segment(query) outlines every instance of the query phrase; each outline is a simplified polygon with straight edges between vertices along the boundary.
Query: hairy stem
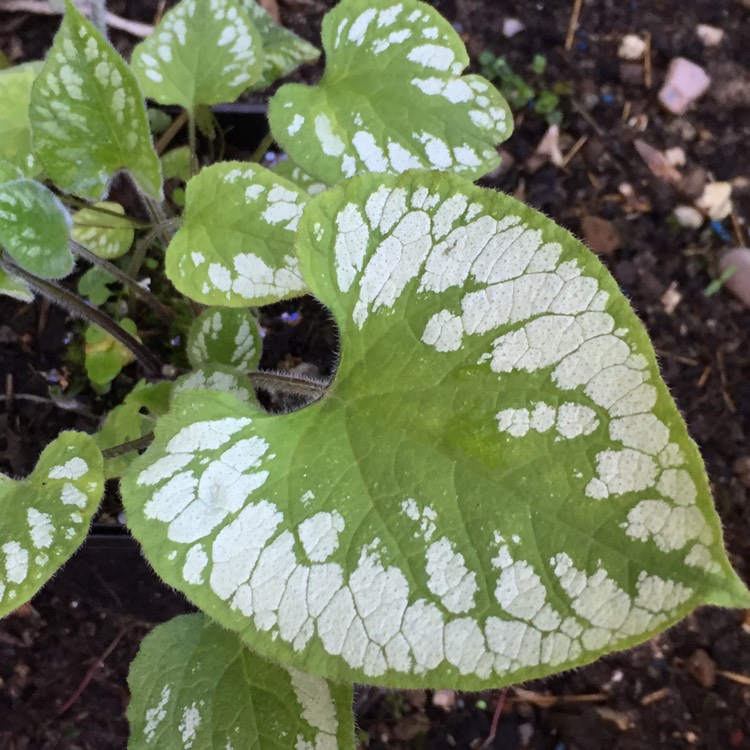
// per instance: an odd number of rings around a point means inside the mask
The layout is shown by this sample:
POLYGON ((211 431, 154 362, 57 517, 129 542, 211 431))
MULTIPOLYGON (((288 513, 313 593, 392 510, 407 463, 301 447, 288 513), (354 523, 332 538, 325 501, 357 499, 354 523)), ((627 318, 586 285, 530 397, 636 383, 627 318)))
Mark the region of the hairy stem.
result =
POLYGON ((139 451, 148 447, 154 439, 154 434, 151 432, 141 437, 103 450, 102 454, 105 459, 110 459, 118 457, 134 451, 139 451))
POLYGON ((162 240, 165 248, 169 243, 172 231, 179 227, 180 220, 179 217, 167 218, 164 223, 153 227, 149 232, 137 241, 128 266, 127 273, 130 277, 135 277, 138 273, 146 256, 147 251, 155 242, 158 238, 162 240))
POLYGON ((105 39, 108 39, 107 21, 106 0, 90 0, 90 10, 89 17, 94 26, 96 27, 105 39))
POLYGON ((198 171, 197 142, 196 129, 196 120, 194 111, 190 110, 188 117, 188 129, 190 158, 190 172, 191 176, 195 176, 198 171))
POLYGON ((311 397, 317 399, 323 396, 331 382, 302 376, 296 376, 276 371, 253 371, 248 376, 253 385, 273 394, 288 394, 311 397))
POLYGON ((97 308, 88 305, 84 300, 58 284, 37 277, 15 264, 7 252, 3 252, 0 262, 0 267, 9 274, 21 278, 36 292, 53 303, 58 305, 77 317, 98 326, 127 348, 149 376, 157 379, 162 376, 163 367, 158 358, 146 347, 114 320, 97 308))
POLYGON ((167 323, 175 316, 175 312, 161 302, 147 289, 143 287, 118 267, 106 260, 101 258, 80 244, 72 242, 72 247, 75 253, 82 257, 90 263, 101 268, 114 277, 153 310, 158 317, 167 323))

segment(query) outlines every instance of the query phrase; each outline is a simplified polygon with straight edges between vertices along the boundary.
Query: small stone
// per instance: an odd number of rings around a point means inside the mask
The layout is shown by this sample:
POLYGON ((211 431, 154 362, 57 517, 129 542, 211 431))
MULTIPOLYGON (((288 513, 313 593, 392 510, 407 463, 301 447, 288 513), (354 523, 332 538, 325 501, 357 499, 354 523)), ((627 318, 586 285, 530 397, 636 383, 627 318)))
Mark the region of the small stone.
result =
POLYGON ((672 315, 682 299, 682 295, 677 287, 677 282, 672 282, 662 295, 660 300, 666 313, 672 315))
POLYGON ((618 56, 623 59, 632 61, 639 60, 643 57, 646 49, 646 43, 642 38, 634 34, 627 34, 622 40, 618 49, 618 56))
POLYGON ((581 231, 583 235, 585 243, 593 252, 603 255, 609 255, 616 251, 620 246, 620 238, 613 224, 609 221, 600 217, 588 215, 581 218, 581 231))
POLYGON ((746 308, 750 309, 750 248, 736 248, 724 254, 719 261, 720 268, 722 273, 733 267, 735 271, 725 280, 725 285, 742 303, 746 308))
POLYGON ((506 18, 503 22, 502 33, 507 38, 511 38, 525 29, 525 25, 518 19, 514 18, 506 18))
POLYGON ((686 666, 688 671, 691 675, 699 684, 705 688, 711 688, 715 684, 716 674, 716 665, 714 661, 704 649, 698 649, 688 658, 686 666))
POLYGON ((674 208, 673 214, 680 226, 691 229, 697 229, 703 225, 705 218, 703 214, 693 206, 683 205, 679 205, 674 208))
POLYGON ((548 129, 540 141, 535 151, 526 163, 526 167, 529 172, 534 173, 549 161, 556 166, 560 166, 564 160, 559 144, 559 128, 556 124, 552 124, 548 129))
POLYGON ((685 58, 679 57, 672 60, 668 69, 665 82, 659 93, 659 101, 673 114, 681 115, 685 113, 691 104, 706 92, 711 84, 711 80, 703 68, 695 63, 685 58))
POLYGON ((683 167, 686 163, 686 155, 684 150, 680 147, 674 147, 665 150, 664 154, 668 162, 675 167, 683 167))
POLYGON ((695 205, 709 216, 712 220, 722 220, 728 217, 732 210, 731 196, 732 190, 732 185, 728 182, 714 182, 706 185, 701 196, 696 200, 695 205))
POLYGON ((447 712, 448 712, 454 709, 456 704, 456 691, 448 689, 443 689, 435 692, 432 699, 432 703, 436 706, 447 712))
POLYGON ((718 46, 724 38, 724 31, 720 28, 704 24, 699 24, 696 28, 696 33, 700 40, 705 46, 710 47, 718 46))

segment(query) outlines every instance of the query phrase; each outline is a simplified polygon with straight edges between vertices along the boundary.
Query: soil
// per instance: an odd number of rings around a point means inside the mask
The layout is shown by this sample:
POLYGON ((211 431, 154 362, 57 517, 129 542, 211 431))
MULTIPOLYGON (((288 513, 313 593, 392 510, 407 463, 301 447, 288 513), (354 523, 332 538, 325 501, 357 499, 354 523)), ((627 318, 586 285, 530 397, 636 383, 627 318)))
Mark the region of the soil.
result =
MULTIPOLYGON (((652 0, 648 3, 595 0, 584 4, 570 52, 564 45, 573 2, 546 0, 513 6, 488 0, 436 0, 433 4, 455 24, 475 61, 485 50, 505 57, 516 73, 545 87, 564 84, 560 145, 565 154, 581 139, 581 147, 562 168, 531 158, 548 124, 528 107, 516 113, 516 132, 503 147, 504 165, 483 183, 517 195, 579 235, 594 217, 605 222, 611 252, 602 258, 634 305, 654 340, 664 375, 705 458, 733 565, 747 580, 750 575, 750 517, 747 512, 750 451, 750 312, 724 290, 707 297, 723 249, 748 243, 746 221, 750 214, 750 10, 744 0, 652 0), (706 176, 732 182, 736 227, 729 220, 698 230, 678 226, 670 213, 706 176), (682 55, 707 68, 713 80, 710 92, 682 117, 671 116, 658 104, 657 93, 672 57, 682 55), (675 187, 654 175, 633 148, 637 137, 660 149, 680 147, 687 157, 682 172, 692 180, 675 187), (650 35, 650 87, 642 64, 623 64, 616 52, 625 33, 650 35), (726 35, 718 47, 705 47, 695 34, 699 22, 722 28, 726 35), (503 20, 512 14, 526 29, 509 39, 502 35, 503 20), (547 57, 546 71, 538 78, 529 69, 536 53, 547 57)), ((0 750, 107 750, 126 746, 127 668, 145 632, 156 623, 190 607, 155 578, 128 536, 93 535, 62 572, 29 604, 0 623, 0 750)), ((508 690, 492 748, 548 750, 750 748, 750 618, 741 612, 702 608, 666 633, 633 650, 609 656, 586 668, 508 690)), ((62 429, 93 430, 109 401, 84 387, 79 365, 67 358, 67 341, 80 339, 80 328, 57 310, 0 298, 0 372, 3 389, 47 399, 44 403, 16 399, 0 404, 0 470, 20 477, 30 470, 43 446, 62 429)), ((362 686, 355 701, 361 748, 479 748, 488 735, 499 693, 457 694, 450 691, 389 691, 362 686)), ((325 313, 310 299, 265 309, 265 365, 330 374, 336 333, 325 313)), ((0 49, 15 61, 40 57, 50 42, 58 21, 22 13, 3 13, 0 5, 0 49)), ((282 22, 317 44, 319 23, 330 3, 322 0, 278 0, 282 22)), ((127 18, 152 22, 157 0, 111 0, 110 9, 127 18)), ((127 56, 134 40, 115 32, 113 42, 127 56)), ((309 82, 320 74, 320 66, 301 71, 295 79, 309 82)), ((138 376, 132 369, 125 372, 125 386, 138 376)))

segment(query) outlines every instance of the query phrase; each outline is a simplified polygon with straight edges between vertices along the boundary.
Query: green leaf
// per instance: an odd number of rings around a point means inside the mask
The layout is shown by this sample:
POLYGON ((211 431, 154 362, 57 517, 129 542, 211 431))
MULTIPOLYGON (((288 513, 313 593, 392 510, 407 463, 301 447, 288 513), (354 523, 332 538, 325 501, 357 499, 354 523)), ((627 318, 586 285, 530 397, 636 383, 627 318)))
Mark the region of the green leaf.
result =
POLYGON ((303 170, 290 159, 286 158, 273 165, 272 170, 275 174, 288 180, 301 189, 305 190, 311 197, 317 195, 325 190, 328 186, 310 175, 303 170))
MULTIPOLYGON (((121 343, 104 330, 95 325, 89 325, 86 330, 85 337, 85 366, 89 380, 96 385, 105 386, 111 382, 121 371, 124 367, 134 361, 134 355, 121 343)), ((134 321, 128 318, 124 318, 118 322, 127 332, 137 337, 137 327, 134 321)))
POLYGON ((12 611, 33 596, 71 556, 84 540, 92 517, 103 495, 104 485, 101 454, 90 437, 82 433, 64 432, 43 451, 32 474, 24 480, 16 481, 0 475, 0 585, 0 618, 12 611))
POLYGON ((257 306, 304 294, 307 287, 299 274, 293 248, 298 221, 308 196, 295 186, 259 165, 240 162, 224 162, 204 169, 187 184, 185 212, 182 225, 170 244, 166 256, 166 273, 179 291, 204 304, 237 307, 257 306))
POLYGON ((449 23, 432 8, 416 0, 404 0, 395 5, 391 0, 343 0, 324 18, 322 36, 327 61, 324 76, 316 88, 294 84, 284 85, 270 101, 269 116, 273 135, 291 158, 310 174, 330 185, 362 172, 399 173, 415 168, 449 170, 475 179, 495 169, 500 161, 494 146, 510 136, 513 119, 503 98, 488 81, 476 75, 460 76, 469 61, 464 45, 449 23))
POLYGON ((39 166, 34 157, 31 142, 31 135, 28 112, 32 85, 42 66, 40 62, 33 62, 6 69, 0 72, 0 100, 2 104, 0 111, 0 160, 8 161, 22 169, 25 176, 33 177, 39 173, 39 166))
POLYGON ((143 99, 133 74, 119 55, 90 23, 68 1, 64 18, 42 70, 32 88, 29 113, 36 154, 48 174, 62 189, 96 201, 103 197, 114 174, 123 169, 128 170, 144 192, 159 200, 162 196, 159 160, 153 148, 143 99))
POLYGON ((329 684, 323 679, 269 662, 246 648, 238 638, 200 614, 181 616, 158 626, 145 638, 131 667, 128 682, 132 696, 127 712, 132 732, 128 750, 144 750, 154 748, 194 748, 202 750, 226 750, 246 748, 273 748, 277 750, 327 750, 353 748, 352 686, 329 684))
POLYGON ((630 647, 664 629, 701 603, 748 607, 750 595, 727 562, 701 459, 661 378, 648 337, 609 273, 575 238, 524 204, 451 175, 413 172, 400 177, 360 176, 311 200, 299 226, 298 254, 311 291, 333 312, 340 329, 340 364, 327 396, 290 415, 259 414, 224 394, 185 394, 157 426, 155 442, 124 477, 122 489, 131 528, 157 572, 218 622, 236 631, 261 654, 332 679, 411 687, 445 685, 471 690, 515 683, 586 663, 609 651, 630 647))
POLYGON ((291 73, 301 64, 314 62, 320 57, 320 52, 317 48, 287 29, 277 24, 269 14, 255 0, 239 0, 240 5, 246 10, 253 24, 260 34, 262 40, 264 55, 264 63, 260 79, 251 86, 254 91, 268 88, 274 81, 291 73))
POLYGON ((256 369, 262 353, 262 343, 257 321, 249 311, 244 309, 218 308, 211 308, 204 311, 193 323, 190 330, 187 346, 187 354, 192 367, 197 368, 204 364, 222 364, 244 372, 256 369))
POLYGON ((77 285, 77 290, 79 294, 87 299, 93 304, 97 306, 103 305, 112 296, 113 292, 108 285, 117 281, 116 278, 103 269, 96 266, 91 266, 79 279, 77 285))
POLYGON ((235 0, 214 0, 210 3, 197 0, 183 0, 169 11, 155 28, 154 33, 135 48, 132 59, 133 70, 146 96, 162 104, 177 104, 190 111, 200 104, 209 105, 233 101, 261 75, 264 59, 261 38, 245 9, 235 0))
POLYGON ((32 302, 34 295, 28 284, 21 279, 10 275, 0 267, 0 294, 5 295, 24 302, 32 302))
POLYGON ((42 184, 29 179, 18 179, 0 184, 0 243, 20 266, 37 276, 44 278, 58 278, 66 276, 73 269, 73 259, 69 246, 71 220, 65 208, 53 193, 42 184))
POLYGON ((182 146, 173 149, 164 154, 161 159, 162 163, 162 168, 165 180, 176 178, 186 182, 191 178, 191 172, 190 161, 191 159, 189 146, 182 146))
POLYGON ((9 162, 4 161, 0 161, 0 185, 7 182, 18 179, 22 179, 25 176, 22 170, 9 162))
POLYGON ((108 260, 115 259, 127 253, 133 242, 135 233, 132 223, 126 218, 119 219, 115 214, 125 217, 125 210, 120 204, 112 202, 101 202, 79 211, 73 216, 72 239, 92 252, 99 257, 108 260))
POLYGON ((245 405, 249 404, 256 408, 259 408, 253 387, 248 377, 234 368, 223 365, 204 365, 178 379, 175 383, 173 392, 175 397, 185 391, 217 391, 230 394, 236 399, 245 405))
MULTIPOLYGON (((103 451, 139 439, 153 430, 157 416, 166 413, 172 393, 173 383, 166 381, 153 384, 141 380, 125 398, 122 404, 109 411, 99 431, 92 436, 96 444, 103 451)), ((105 475, 107 479, 120 476, 134 459, 136 451, 131 452, 105 460, 105 475)))

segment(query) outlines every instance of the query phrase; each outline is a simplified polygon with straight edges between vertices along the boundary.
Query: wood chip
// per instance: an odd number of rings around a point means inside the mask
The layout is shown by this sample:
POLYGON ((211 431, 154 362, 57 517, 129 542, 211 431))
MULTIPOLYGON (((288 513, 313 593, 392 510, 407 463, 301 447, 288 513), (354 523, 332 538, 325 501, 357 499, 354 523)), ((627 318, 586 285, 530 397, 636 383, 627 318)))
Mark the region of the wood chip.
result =
POLYGON ((581 218, 581 230, 586 245, 594 252, 601 255, 609 255, 615 252, 620 246, 620 238, 613 224, 609 221, 600 217, 588 215, 581 218))
POLYGON ((688 672, 703 688, 712 688, 716 681, 716 664, 714 661, 704 649, 696 649, 691 656, 687 659, 686 666, 688 672))

